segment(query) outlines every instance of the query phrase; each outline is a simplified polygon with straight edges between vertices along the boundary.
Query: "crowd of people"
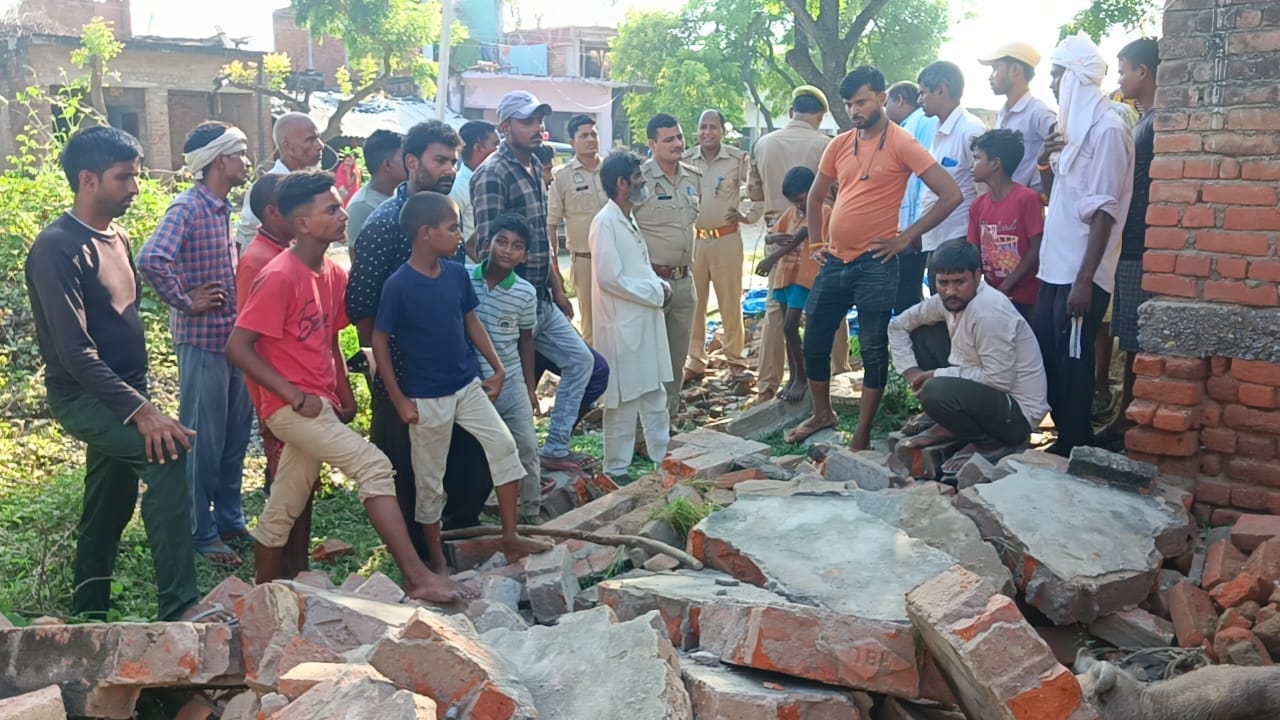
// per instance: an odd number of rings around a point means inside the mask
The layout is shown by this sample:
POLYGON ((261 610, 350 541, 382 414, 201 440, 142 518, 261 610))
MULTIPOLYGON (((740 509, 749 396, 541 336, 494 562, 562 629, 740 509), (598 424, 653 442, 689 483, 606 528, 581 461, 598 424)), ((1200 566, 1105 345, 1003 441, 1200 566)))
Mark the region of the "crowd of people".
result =
MULTIPOLYGON (((69 139, 61 159, 75 204, 39 235, 27 260, 26 274, 53 416, 88 447, 73 612, 105 616, 118 541, 143 485, 142 512, 156 567, 160 619, 226 620, 226 609, 196 605, 195 555, 232 567, 251 546, 259 583, 307 569, 313 496, 324 463, 349 477, 414 598, 446 603, 473 592, 449 578, 441 531, 475 524, 491 491, 498 499, 504 552, 512 559, 550 547, 517 532, 519 518, 538 512, 546 471, 579 471, 588 460, 570 451, 570 436, 590 407, 603 403, 604 471, 623 481, 637 451, 659 462, 666 454, 684 386, 708 373, 705 315, 712 288, 719 306, 727 377, 751 378, 742 312, 743 225, 766 220, 768 251, 757 269, 771 288, 754 377, 760 401, 812 399, 814 415, 787 434, 795 442, 838 422, 828 395, 831 375, 849 370, 847 314, 856 306, 864 391, 852 448, 866 448, 889 374, 895 367, 918 393, 924 412, 906 428, 913 445, 964 442, 948 469, 977 453, 992 459, 1022 446, 1051 410, 1060 454, 1095 440, 1089 423, 1096 341, 1115 290, 1113 330, 1125 351, 1135 351, 1151 130, 1149 111, 1131 132, 1100 88, 1107 66, 1093 42, 1078 36, 1062 41, 1050 59, 1058 116, 1027 89, 1041 58, 1034 48, 1014 42, 983 59, 1005 104, 992 131, 962 105, 964 78, 956 65, 939 61, 890 88, 877 68, 860 66, 842 79, 840 95, 854 128, 831 139, 817 128, 830 107, 821 89, 802 85, 791 95, 790 122, 744 151, 725 143, 726 118, 715 108, 701 113, 693 145, 674 116, 660 112, 647 123, 649 158, 622 149, 602 158, 595 122, 576 115, 566 127, 576 156, 555 170, 543 136, 551 108, 526 91, 509 92, 498 104, 495 122, 421 123, 402 135, 381 129, 364 142, 365 182, 344 159, 341 179, 318 168, 323 147, 317 127, 306 114, 286 113, 273 126, 279 161, 249 189, 234 233, 230 193, 249 182, 248 139, 231 124, 207 121, 191 131, 184 145, 185 166, 194 178, 135 258, 120 219, 137 194, 143 151, 137 139, 110 126, 84 129, 69 139), (169 307, 181 382, 177 419, 149 402, 148 359, 139 307, 143 279, 169 307), (255 413, 268 461, 267 504, 251 531, 240 504, 243 466, 255 413), (364 374, 373 392, 368 440, 348 426, 357 411, 350 374, 364 374), (546 372, 560 376, 550 409, 534 392, 546 372), (354 325, 362 350, 345 358, 337 334, 354 325), (336 242, 349 246, 349 274, 325 253, 336 242), (556 261, 562 228, 571 258, 568 282, 556 261), (534 418, 546 412, 547 432, 540 448, 534 418)), ((1140 39, 1120 53, 1121 91, 1147 112, 1155 99, 1156 43, 1140 39)))

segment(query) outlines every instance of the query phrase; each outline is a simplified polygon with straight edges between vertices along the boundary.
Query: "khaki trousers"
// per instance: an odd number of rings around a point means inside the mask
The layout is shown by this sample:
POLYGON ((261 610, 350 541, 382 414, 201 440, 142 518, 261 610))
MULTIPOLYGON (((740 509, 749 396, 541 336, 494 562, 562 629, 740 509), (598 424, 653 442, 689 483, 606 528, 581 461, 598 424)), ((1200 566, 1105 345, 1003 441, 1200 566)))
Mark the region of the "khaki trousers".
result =
MULTIPOLYGON (((770 294, 766 306, 766 311, 761 332, 759 359, 756 386, 758 393, 776 392, 780 389, 786 363, 786 354, 784 330, 786 308, 773 298, 774 277, 771 273, 769 281, 770 294)), ((847 320, 841 320, 835 335, 831 360, 831 371, 833 375, 851 371, 849 359, 849 330, 847 320)))
POLYGON ((574 288, 578 304, 578 320, 581 334, 584 340, 588 345, 592 344, 593 331, 592 326, 592 261, 588 254, 573 253, 571 267, 571 282, 574 288))
POLYGON ((743 292, 743 248, 740 232, 716 238, 695 239, 692 270, 697 300, 691 332, 687 367, 691 372, 704 373, 707 366, 706 335, 706 320, 710 288, 714 287, 723 329, 723 351, 727 363, 740 370, 745 370, 743 317, 741 308, 743 292))
POLYGON ((680 405, 680 392, 683 382, 683 367, 689 351, 691 328, 694 324, 694 315, 697 302, 693 280, 690 276, 677 279, 667 280, 672 290, 672 297, 664 311, 667 335, 672 364, 673 380, 663 385, 667 395, 668 411, 672 424, 675 424, 680 405))

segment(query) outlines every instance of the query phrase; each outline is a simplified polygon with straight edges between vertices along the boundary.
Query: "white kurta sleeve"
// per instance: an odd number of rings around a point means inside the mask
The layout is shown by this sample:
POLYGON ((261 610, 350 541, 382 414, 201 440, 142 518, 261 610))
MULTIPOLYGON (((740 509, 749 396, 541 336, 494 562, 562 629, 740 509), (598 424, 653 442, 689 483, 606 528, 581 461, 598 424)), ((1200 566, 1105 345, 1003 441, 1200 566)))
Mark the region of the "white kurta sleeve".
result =
POLYGON ((893 319, 888 326, 888 337, 893 364, 899 373, 909 369, 919 367, 911 340, 910 333, 919 327, 946 321, 946 310, 939 295, 935 295, 914 305, 893 319))
POLYGON ((619 243, 633 243, 638 240, 631 235, 630 230, 613 219, 599 215, 593 220, 589 236, 595 280, 601 292, 618 296, 627 301, 658 309, 663 308, 664 294, 662 281, 647 267, 642 269, 648 271, 647 275, 638 273, 636 268, 625 268, 619 243))

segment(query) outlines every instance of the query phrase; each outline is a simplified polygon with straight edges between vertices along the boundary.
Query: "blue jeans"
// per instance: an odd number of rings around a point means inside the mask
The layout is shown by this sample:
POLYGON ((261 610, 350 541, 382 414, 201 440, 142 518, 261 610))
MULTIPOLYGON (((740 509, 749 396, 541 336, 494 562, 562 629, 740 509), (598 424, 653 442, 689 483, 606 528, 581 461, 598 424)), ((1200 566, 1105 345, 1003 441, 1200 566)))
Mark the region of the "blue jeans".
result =
POLYGON ((831 354, 835 330, 850 308, 856 306, 858 311, 858 333, 860 353, 864 368, 864 388, 881 389, 887 385, 889 362, 887 328, 897 296, 899 277, 898 261, 896 257, 885 263, 866 253, 848 264, 833 255, 825 262, 816 278, 806 306, 807 321, 803 347, 806 373, 811 380, 825 382, 830 380, 831 354))
MULTIPOLYGON (((604 357, 592 347, 587 345, 593 356, 594 362, 591 376, 585 390, 579 410, 578 421, 595 405, 607 388, 610 370, 607 362, 604 357)), ((535 353, 535 380, 540 383, 543 374, 548 372, 558 377, 562 375, 560 368, 540 353, 535 353)))
POLYGON ((535 330, 535 350, 561 369, 561 378, 551 416, 548 434, 541 453, 545 456, 557 458, 569 455, 569 442, 587 386, 593 373, 594 356, 584 341, 561 310, 548 299, 540 299, 538 306, 538 324, 535 330))
POLYGON ((177 344, 176 349, 180 380, 180 422, 196 431, 187 465, 188 485, 191 493, 193 538, 197 551, 220 544, 220 535, 242 534, 246 530, 241 501, 243 464, 249 441, 253 410, 244 378, 240 370, 232 365, 224 353, 208 351, 188 344, 177 344))

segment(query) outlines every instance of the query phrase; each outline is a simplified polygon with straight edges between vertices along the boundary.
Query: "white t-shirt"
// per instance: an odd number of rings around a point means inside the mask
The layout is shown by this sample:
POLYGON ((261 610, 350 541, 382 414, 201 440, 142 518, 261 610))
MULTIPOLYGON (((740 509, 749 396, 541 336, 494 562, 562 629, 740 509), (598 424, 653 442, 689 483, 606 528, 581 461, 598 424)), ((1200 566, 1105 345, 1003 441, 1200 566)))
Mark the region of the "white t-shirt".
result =
MULTIPOLYGON (((947 171, 959 186, 963 197, 961 204, 940 224, 922 236, 922 248, 926 253, 933 250, 947 240, 966 237, 968 228, 969 210, 977 194, 973 178, 972 140, 988 130, 982 120, 958 105, 937 128, 930 152, 942 168, 947 171)), ((938 196, 925 185, 920 194, 920 216, 926 213, 938 202, 938 196)))

